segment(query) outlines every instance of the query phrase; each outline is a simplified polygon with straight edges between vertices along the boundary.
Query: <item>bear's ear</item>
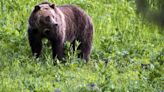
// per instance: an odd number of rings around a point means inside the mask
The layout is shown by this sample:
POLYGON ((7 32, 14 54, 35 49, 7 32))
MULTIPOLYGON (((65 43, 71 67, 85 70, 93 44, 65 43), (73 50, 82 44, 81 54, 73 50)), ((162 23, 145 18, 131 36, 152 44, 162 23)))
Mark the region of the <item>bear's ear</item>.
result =
POLYGON ((40 6, 38 5, 36 5, 34 10, 35 12, 39 10, 40 10, 40 6))
POLYGON ((55 9, 55 4, 50 4, 49 6, 54 9, 55 9))

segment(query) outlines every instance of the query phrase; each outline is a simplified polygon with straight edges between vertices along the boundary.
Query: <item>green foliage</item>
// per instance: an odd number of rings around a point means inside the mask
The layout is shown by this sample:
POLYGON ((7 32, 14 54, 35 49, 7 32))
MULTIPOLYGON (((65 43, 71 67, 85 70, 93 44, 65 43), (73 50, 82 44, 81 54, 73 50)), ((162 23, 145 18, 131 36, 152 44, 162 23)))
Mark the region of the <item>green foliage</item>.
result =
MULTIPOLYGON (((162 33, 158 33, 160 29, 156 26, 148 23, 143 22, 143 19, 135 14, 136 8, 134 0, 65 0, 51 0, 49 1, 54 2, 58 5, 65 4, 76 4, 82 8, 92 17, 94 24, 95 29, 94 34, 93 48, 90 61, 86 64, 81 59, 77 58, 78 50, 74 54, 70 48, 70 43, 66 43, 65 49, 65 54, 67 55, 65 64, 60 63, 60 61, 52 59, 51 53, 51 48, 47 45, 47 41, 44 39, 44 46, 41 57, 37 59, 32 57, 30 48, 28 44, 27 36, 27 32, 28 18, 35 4, 36 5, 43 0, 1 0, 0 3, 0 92, 9 92, 13 91, 20 92, 20 91, 27 92, 32 91, 41 92, 59 92, 57 91, 66 92, 134 92, 160 92, 164 91, 164 64, 163 66, 164 58, 164 37, 162 33), (58 61, 56 65, 54 65, 54 61, 58 61)), ((79 44, 77 41, 77 45, 79 44)))

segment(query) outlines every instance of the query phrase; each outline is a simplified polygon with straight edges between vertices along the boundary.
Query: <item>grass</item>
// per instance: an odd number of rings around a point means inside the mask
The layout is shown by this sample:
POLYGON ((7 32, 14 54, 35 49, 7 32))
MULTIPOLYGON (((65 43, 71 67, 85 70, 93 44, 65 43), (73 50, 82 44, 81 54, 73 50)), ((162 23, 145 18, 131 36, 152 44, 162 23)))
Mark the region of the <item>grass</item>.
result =
POLYGON ((31 51, 29 46, 26 32, 28 23, 28 18, 34 6, 43 0, 6 0, 8 1, 2 0, 0 2, 0 92, 13 92, 11 91, 20 92, 20 91, 27 92, 32 91, 41 92, 51 92, 55 91, 68 92, 133 92, 160 92, 164 91, 164 64, 163 66, 164 58, 164 40, 163 31, 155 25, 144 21, 144 20, 141 16, 136 14, 136 9, 135 2, 132 0, 74 0, 50 0, 58 5, 67 4, 76 4, 82 8, 92 17, 94 24, 95 31, 94 32, 93 50, 92 51, 91 58, 88 64, 83 63, 83 61, 79 59, 69 51, 67 51, 67 63, 61 65, 59 61, 57 65, 53 65, 53 61, 51 54, 51 49, 46 44, 46 40, 44 46, 42 55, 40 58, 36 59, 31 55, 31 51))

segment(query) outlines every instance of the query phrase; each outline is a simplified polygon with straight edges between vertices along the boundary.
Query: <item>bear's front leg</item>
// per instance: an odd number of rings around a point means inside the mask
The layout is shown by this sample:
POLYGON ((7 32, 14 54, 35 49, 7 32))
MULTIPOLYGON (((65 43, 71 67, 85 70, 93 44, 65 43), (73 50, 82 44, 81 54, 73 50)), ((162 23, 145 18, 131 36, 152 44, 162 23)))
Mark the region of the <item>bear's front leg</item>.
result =
POLYGON ((59 40, 57 41, 51 41, 52 47, 52 51, 53 57, 54 59, 57 55, 57 57, 59 60, 63 60, 64 56, 64 47, 63 49, 64 45, 63 47, 64 44, 59 40))
POLYGON ((38 33, 37 34, 38 30, 34 30, 33 28, 33 30, 29 28, 28 29, 28 36, 29 42, 33 55, 37 56, 35 57, 38 58, 40 54, 42 49, 42 44, 41 37, 38 33))

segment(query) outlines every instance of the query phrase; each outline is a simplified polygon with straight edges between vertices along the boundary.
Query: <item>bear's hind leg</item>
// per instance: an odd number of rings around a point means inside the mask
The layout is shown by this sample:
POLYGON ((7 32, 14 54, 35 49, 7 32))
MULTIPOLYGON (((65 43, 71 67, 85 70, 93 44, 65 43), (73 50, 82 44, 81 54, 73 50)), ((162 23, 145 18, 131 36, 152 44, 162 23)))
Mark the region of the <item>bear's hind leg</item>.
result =
POLYGON ((93 26, 91 22, 89 20, 89 18, 87 22, 89 24, 85 26, 84 33, 80 42, 81 42, 79 47, 81 51, 81 54, 82 58, 86 60, 86 62, 88 62, 90 57, 91 49, 92 45, 93 33, 93 26))
POLYGON ((89 42, 84 42, 86 43, 81 43, 78 48, 79 49, 81 50, 80 54, 77 56, 84 59, 84 61, 85 59, 87 63, 89 60, 91 49, 91 43, 89 42))

